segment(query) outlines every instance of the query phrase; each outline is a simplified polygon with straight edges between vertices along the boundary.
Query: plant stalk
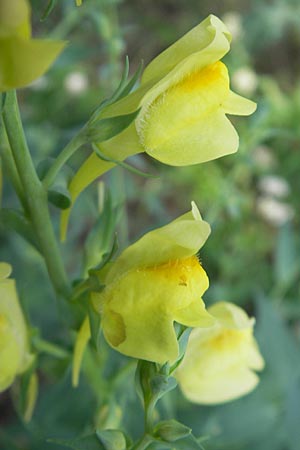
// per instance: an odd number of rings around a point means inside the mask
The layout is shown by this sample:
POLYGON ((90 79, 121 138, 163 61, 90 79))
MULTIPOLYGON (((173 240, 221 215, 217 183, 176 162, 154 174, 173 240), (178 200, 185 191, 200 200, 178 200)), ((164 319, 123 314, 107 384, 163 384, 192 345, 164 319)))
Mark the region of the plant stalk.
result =
POLYGON ((83 128, 77 135, 73 137, 73 138, 60 153, 55 160, 52 166, 51 166, 43 180, 43 184, 46 189, 51 186, 60 170, 63 166, 69 159, 79 148, 86 141, 84 137, 84 132, 83 128))
POLYGON ((8 138, 16 166, 18 172, 28 205, 31 222, 41 248, 50 278, 57 293, 61 296, 68 298, 70 290, 68 281, 52 225, 48 208, 47 191, 43 186, 37 175, 27 144, 22 124, 15 90, 7 93, 3 117, 8 138))

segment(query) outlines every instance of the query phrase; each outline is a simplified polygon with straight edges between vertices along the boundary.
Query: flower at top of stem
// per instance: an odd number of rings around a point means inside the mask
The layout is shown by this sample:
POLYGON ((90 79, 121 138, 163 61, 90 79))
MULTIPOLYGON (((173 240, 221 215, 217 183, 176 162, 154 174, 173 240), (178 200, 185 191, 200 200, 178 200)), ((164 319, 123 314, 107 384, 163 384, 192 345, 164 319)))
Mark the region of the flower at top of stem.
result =
POLYGON ((27 327, 19 303, 14 279, 8 278, 12 269, 8 263, 0 263, 0 393, 8 388, 13 383, 15 376, 23 372, 29 367, 33 360, 33 356, 29 351, 29 345, 27 327))
MULTIPOLYGON (((128 114, 140 109, 138 116, 125 130, 112 138, 98 144, 104 154, 116 160, 123 160, 133 154, 144 152, 164 163, 174 166, 190 165, 212 160, 237 151, 239 142, 238 134, 226 115, 249 115, 256 110, 256 104, 232 92, 230 88, 227 68, 220 60, 230 49, 231 35, 222 21, 215 16, 211 15, 160 54, 145 68, 140 86, 136 91, 105 108, 99 115, 99 119, 128 114)), ((70 184, 70 190, 73 201, 91 182, 114 165, 100 160, 94 152, 80 168, 70 184)), ((66 227, 69 212, 64 212, 62 229, 66 227)))
POLYGON ((167 225, 146 234, 124 251, 109 268, 105 276, 104 282, 106 286, 102 293, 92 293, 94 307, 102 316, 102 325, 105 338, 112 347, 126 355, 159 363, 177 360, 179 353, 178 344, 174 326, 175 321, 186 326, 210 327, 215 321, 206 311, 201 297, 208 287, 208 278, 198 259, 195 255, 205 242, 210 232, 210 227, 201 217, 197 207, 193 204, 192 211, 181 216, 167 225))
POLYGON ((260 380, 255 372, 263 369, 264 361, 259 351, 257 344, 253 335, 254 319, 249 317, 240 307, 228 302, 218 302, 207 310, 217 320, 210 329, 196 328, 192 330, 184 359, 176 372, 176 377, 185 396, 192 402, 203 404, 216 404, 233 400, 248 393, 254 389, 260 380))
POLYGON ((54 61, 66 45, 65 41, 38 39, 31 39, 30 6, 28 0, 1 0, 0 7, 0 92, 22 87, 27 85, 42 75, 54 61))

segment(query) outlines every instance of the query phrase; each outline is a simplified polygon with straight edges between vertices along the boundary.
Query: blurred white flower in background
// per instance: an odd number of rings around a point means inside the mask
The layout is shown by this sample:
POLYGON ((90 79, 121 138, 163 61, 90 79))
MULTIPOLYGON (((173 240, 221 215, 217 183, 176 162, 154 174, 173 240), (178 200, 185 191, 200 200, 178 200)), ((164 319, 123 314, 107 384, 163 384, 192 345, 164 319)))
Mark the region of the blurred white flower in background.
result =
POLYGON ((274 175, 265 175, 260 179, 258 184, 259 188, 264 194, 272 196, 279 198, 282 198, 287 197, 290 192, 290 187, 287 181, 282 177, 274 175))
POLYGON ((252 153, 252 157, 253 159, 255 164, 261 169, 271 169, 275 167, 277 162, 271 148, 265 145, 261 145, 256 147, 252 153))
POLYGON ((244 95, 250 95, 254 93, 257 88, 258 84, 258 78, 256 74, 251 68, 247 67, 241 67, 241 68, 234 72, 233 76, 232 77, 232 84, 235 90, 244 95))
POLYGON ((262 196, 257 199, 256 209, 259 215, 270 224, 278 227, 283 225, 293 218, 294 214, 293 208, 288 204, 280 201, 271 197, 266 196, 262 196))
POLYGON ((85 91, 88 87, 88 79, 87 75, 81 72, 71 72, 65 77, 64 84, 66 90, 70 93, 76 95, 81 93, 85 91))
POLYGON ((242 18, 240 14, 238 12, 234 11, 230 11, 230 12, 225 13, 222 18, 222 20, 225 24, 229 30, 232 36, 233 41, 240 37, 242 34, 242 18))

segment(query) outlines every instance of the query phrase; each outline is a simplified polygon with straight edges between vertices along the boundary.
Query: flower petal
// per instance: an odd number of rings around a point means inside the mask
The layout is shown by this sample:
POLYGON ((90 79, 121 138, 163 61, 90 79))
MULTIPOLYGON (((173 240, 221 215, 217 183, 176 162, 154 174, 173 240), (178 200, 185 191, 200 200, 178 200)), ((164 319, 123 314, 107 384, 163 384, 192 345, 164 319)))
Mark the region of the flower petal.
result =
POLYGON ((222 327, 229 329, 242 329, 253 328, 255 322, 253 318, 249 318, 245 311, 241 308, 234 304, 229 302, 219 302, 209 307, 210 314, 217 318, 220 323, 222 327))
POLYGON ((240 397, 252 391, 257 386, 259 379, 255 373, 244 367, 234 367, 224 371, 220 363, 219 371, 209 376, 203 376, 203 372, 201 372, 196 369, 190 372, 188 378, 180 375, 179 379, 181 388, 186 398, 192 402, 203 404, 217 404, 230 401, 240 397))
POLYGON ((0 5, 0 36, 18 36, 24 38, 29 38, 31 34, 30 17, 30 8, 29 3, 25 0, 1 0, 0 5))
MULTIPOLYGON (((0 391, 6 389, 12 382, 16 375, 25 371, 33 361, 33 355, 29 353, 29 340, 25 321, 19 303, 14 279, 1 278, 0 281, 0 391)), ((0 263, 2 271, 2 276, 8 276, 9 265, 5 263, 0 263)))
POLYGON ((204 404, 212 404, 221 403, 235 399, 251 391, 258 384, 258 378, 252 369, 261 370, 264 364, 253 335, 254 320, 249 318, 242 309, 231 303, 219 302, 208 309, 209 313, 217 319, 213 327, 207 328, 195 328, 191 333, 187 349, 182 363, 177 370, 176 374, 183 392, 189 400, 204 404))
POLYGON ((210 227, 208 223, 199 218, 195 218, 195 205, 193 205, 194 210, 181 216, 177 219, 162 227, 149 232, 143 236, 136 242, 126 249, 118 258, 112 266, 107 276, 106 280, 107 284, 125 272, 141 267, 146 267, 157 266, 172 260, 193 256, 204 244, 210 233, 210 227))
POLYGON ((173 316, 175 321, 183 325, 190 327, 210 327, 214 325, 215 319, 206 311, 204 301, 199 297, 196 299, 187 306, 174 312, 173 316))
POLYGON ((15 334, 12 329, 6 317, 2 314, 0 314, 0 356, 1 354, 0 363, 0 392, 4 391, 13 381, 18 371, 20 362, 22 360, 22 356, 15 334))
MULTIPOLYGON (((115 164, 102 160, 93 152, 82 165, 72 179, 69 187, 69 191, 72 201, 72 206, 61 213, 60 232, 61 240, 64 241, 66 236, 69 218, 72 208, 78 196, 86 187, 103 174, 115 166, 115 164)), ((104 154, 113 159, 121 161, 132 155, 143 151, 137 136, 134 123, 114 138, 100 144, 99 147, 104 154)))
POLYGON ((230 91, 228 96, 226 100, 224 101, 222 106, 223 106, 224 111, 226 114, 237 115, 246 115, 244 116, 250 115, 255 112, 255 111, 257 107, 256 103, 237 94, 232 91, 230 91))
POLYGON ((56 41, 24 39, 15 37, 0 38, 0 92, 22 87, 27 85, 42 75, 54 61, 66 45, 65 41, 56 41))
POLYGON ((223 22, 214 15, 210 15, 202 22, 187 33, 180 39, 156 57, 145 69, 142 79, 143 84, 155 79, 162 79, 155 87, 155 91, 160 91, 164 90, 171 84, 176 82, 188 73, 214 63, 222 58, 228 52, 230 47, 231 35, 223 22))
POLYGON ((237 151, 239 143, 239 138, 237 132, 221 110, 206 114, 205 121, 200 121, 197 123, 191 123, 177 133, 176 132, 155 148, 147 149, 147 154, 164 163, 175 166, 183 166, 206 162, 237 151))

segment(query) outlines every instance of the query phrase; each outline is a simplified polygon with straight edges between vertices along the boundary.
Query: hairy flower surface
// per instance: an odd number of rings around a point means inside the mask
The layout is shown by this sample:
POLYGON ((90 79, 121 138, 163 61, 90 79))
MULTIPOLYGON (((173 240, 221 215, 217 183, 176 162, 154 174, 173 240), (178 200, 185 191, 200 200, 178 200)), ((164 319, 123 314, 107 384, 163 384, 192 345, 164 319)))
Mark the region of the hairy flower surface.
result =
MULTIPOLYGON (((136 120, 125 130, 113 138, 101 143, 101 151, 107 156, 117 160, 123 160, 129 156, 144 151, 161 162, 175 166, 184 166, 208 161, 238 151, 238 134, 225 114, 247 115, 253 113, 256 107, 255 103, 230 91, 228 71, 226 67, 220 60, 230 49, 231 36, 224 24, 216 16, 210 16, 155 58, 145 69, 140 86, 136 91, 105 109, 100 118, 106 118, 130 113, 140 108, 141 110, 136 120)), ((73 202, 84 188, 115 164, 99 159, 94 152, 82 165, 69 186, 73 202)), ((64 236, 70 211, 63 211, 62 222, 62 233, 64 236)))
POLYGON ((209 327, 214 323, 214 319, 207 313, 201 297, 208 287, 208 279, 195 254, 204 243, 210 232, 210 226, 202 220, 198 210, 193 203, 192 211, 183 215, 167 225, 146 234, 135 243, 127 248, 111 266, 104 280, 106 287, 102 292, 93 295, 94 305, 97 310, 102 316, 102 326, 105 337, 111 346, 122 353, 137 358, 161 363, 174 360, 178 357, 178 345, 174 325, 174 321, 187 326, 209 327))
POLYGON ((22 87, 27 85, 42 75, 54 61, 64 47, 66 43, 62 41, 58 41, 41 39, 31 39, 30 8, 28 1, 24 0, 1 0, 0 5, 0 92, 6 91, 12 89, 22 87))
POLYGON ((176 373, 180 386, 184 394, 190 401, 202 404, 216 404, 233 400, 253 390, 258 383, 259 379, 255 372, 264 368, 264 362, 253 336, 254 319, 249 318, 241 308, 231 303, 221 302, 209 307, 208 312, 217 320, 212 327, 207 329, 195 328, 191 333, 186 353, 183 360, 176 373))
POLYGON ((19 303, 14 280, 8 278, 11 271, 9 264, 4 263, 0 263, 0 393, 10 386, 17 374, 24 372, 33 360, 33 356, 29 352, 29 345, 26 325, 19 303))

